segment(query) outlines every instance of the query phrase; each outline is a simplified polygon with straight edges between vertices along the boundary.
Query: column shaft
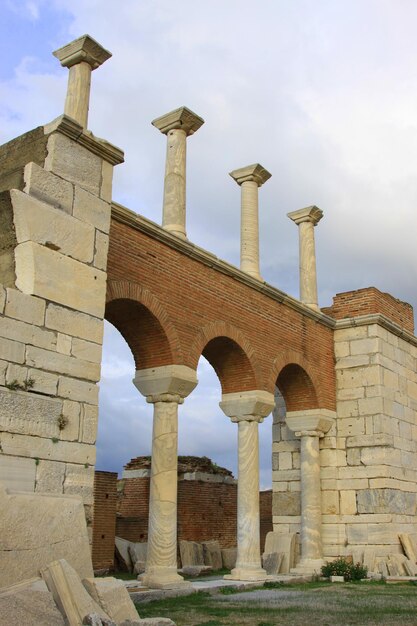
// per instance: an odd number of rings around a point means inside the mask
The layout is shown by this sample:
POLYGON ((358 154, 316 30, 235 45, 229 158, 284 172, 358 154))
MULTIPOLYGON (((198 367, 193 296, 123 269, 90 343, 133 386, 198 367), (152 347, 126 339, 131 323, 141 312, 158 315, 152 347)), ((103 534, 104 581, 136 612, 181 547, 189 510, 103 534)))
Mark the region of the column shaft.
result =
POLYGON ((163 228, 182 238, 186 239, 186 229, 185 225, 186 213, 186 139, 187 135, 185 131, 181 129, 172 129, 167 134, 167 146, 166 165, 164 185, 163 214, 163 228))
POLYGON ((259 238, 258 215, 258 183, 253 180, 246 180, 241 185, 241 270, 256 278, 260 279, 259 256, 259 238))
POLYGON ((300 300, 304 303, 314 308, 318 309, 317 281, 316 266, 314 231, 314 224, 310 221, 304 221, 299 224, 299 257, 300 265, 299 269, 300 275, 300 300))
POLYGON ((89 104, 91 81, 91 75, 92 69, 90 64, 86 62, 81 62, 74 65, 69 68, 68 85, 64 113, 79 123, 83 128, 87 128, 88 118, 89 104))
POLYGON ((318 560, 322 558, 321 531, 321 498, 320 475, 319 438, 318 433, 314 435, 301 435, 301 565, 306 561, 318 560))

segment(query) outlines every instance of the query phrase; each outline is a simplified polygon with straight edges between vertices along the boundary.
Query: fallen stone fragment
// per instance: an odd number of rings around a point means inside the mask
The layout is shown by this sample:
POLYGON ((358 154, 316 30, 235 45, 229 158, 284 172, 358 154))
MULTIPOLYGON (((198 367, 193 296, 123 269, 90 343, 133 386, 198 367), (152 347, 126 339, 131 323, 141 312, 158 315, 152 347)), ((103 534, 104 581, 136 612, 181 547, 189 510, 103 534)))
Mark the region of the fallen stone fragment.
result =
POLYGON ((117 623, 126 620, 131 620, 136 621, 139 617, 136 609, 123 582, 113 577, 107 577, 105 578, 91 578, 83 580, 83 584, 88 593, 94 600, 110 618, 117 623))

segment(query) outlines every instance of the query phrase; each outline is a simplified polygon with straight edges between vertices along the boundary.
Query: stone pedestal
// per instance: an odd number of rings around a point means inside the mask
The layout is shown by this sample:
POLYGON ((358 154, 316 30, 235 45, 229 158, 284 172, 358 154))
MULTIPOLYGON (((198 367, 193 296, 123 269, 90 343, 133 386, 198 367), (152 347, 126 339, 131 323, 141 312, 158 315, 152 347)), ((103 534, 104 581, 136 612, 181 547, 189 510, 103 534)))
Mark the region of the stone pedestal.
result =
POLYGON ((320 473, 319 439, 330 429, 334 421, 334 412, 321 409, 305 411, 288 412, 286 418, 287 425, 301 440, 301 463, 300 467, 301 479, 301 560, 297 567, 292 569, 292 573, 310 573, 319 572, 321 567, 324 563, 322 556, 321 527, 321 496, 320 473))
POLYGON ((133 382, 142 394, 146 396, 147 401, 154 404, 150 493, 148 535, 148 547, 145 573, 141 577, 142 583, 149 588, 176 588, 190 585, 177 572, 177 452, 178 430, 178 406, 197 384, 196 373, 188 367, 171 365, 144 370, 138 370, 133 382))
POLYGON ((289 218, 299 226, 299 261, 300 283, 300 300, 307 305, 319 311, 318 302, 315 247, 314 236, 314 228, 323 216, 323 212, 317 206, 311 206, 287 214, 289 218))
POLYGON ((230 175, 241 187, 241 259, 240 268, 247 273, 255 278, 262 280, 260 273, 259 258, 259 236, 258 213, 258 188, 271 177, 271 174, 259 164, 255 164, 232 171, 230 175))
POLYGON ((226 578, 237 580, 264 580, 267 575, 261 565, 260 542, 259 487, 259 452, 258 425, 271 411, 274 405, 273 395, 264 391, 249 391, 239 393, 223 394, 220 406, 224 413, 238 424, 238 518, 237 557, 236 566, 226 578))
POLYGON ((152 124, 167 136, 167 150, 164 186, 163 213, 162 227, 180 238, 186 239, 186 138, 198 130, 205 121, 187 108, 183 107, 154 120, 152 124))

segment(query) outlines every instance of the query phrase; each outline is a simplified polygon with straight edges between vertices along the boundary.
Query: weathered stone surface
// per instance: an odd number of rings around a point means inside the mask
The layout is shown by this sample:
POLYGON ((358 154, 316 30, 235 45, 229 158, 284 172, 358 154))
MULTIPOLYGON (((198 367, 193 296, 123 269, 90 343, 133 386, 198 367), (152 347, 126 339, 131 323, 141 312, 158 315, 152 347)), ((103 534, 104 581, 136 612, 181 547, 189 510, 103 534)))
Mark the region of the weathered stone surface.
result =
POLYGON ((33 387, 31 387, 31 391, 40 393, 46 395, 55 396, 57 392, 58 379, 58 375, 56 374, 33 368, 29 368, 27 375, 28 379, 32 379, 34 382, 33 387))
POLYGON ((202 542, 204 563, 206 565, 210 565, 214 570, 222 569, 222 561, 221 550, 220 545, 218 541, 208 541, 206 542, 202 542))
POLYGON ((417 560, 416 555, 413 544, 411 538, 408 534, 404 533, 400 533, 399 536, 400 541, 405 554, 407 558, 416 563, 417 560))
POLYGON ((42 460, 38 461, 36 468, 36 492, 45 493, 62 493, 63 489, 63 484, 65 476, 65 463, 53 461, 42 460))
POLYGON ((90 613, 97 613, 103 619, 109 619, 109 617, 93 599, 85 589, 77 572, 64 558, 52 562, 47 566, 41 570, 41 574, 54 598, 55 601, 70 626, 78 626, 82 623, 85 616, 90 613))
POLYGON ((357 492, 358 513, 395 513, 409 515, 415 515, 416 511, 416 493, 405 492, 394 489, 364 489, 357 492))
POLYGON ((134 567, 134 573, 139 574, 143 573, 145 570, 147 551, 147 542, 139 543, 141 542, 137 542, 128 544, 128 550, 132 563, 134 567))
POLYGON ((236 566, 237 553, 237 549, 238 548, 235 547, 231 548, 224 548, 221 550, 223 566, 225 568, 231 570, 236 566))
MULTIPOLYGON (((88 626, 117 626, 113 620, 102 619, 97 613, 88 613, 84 618, 82 624, 88 626)), ((133 623, 129 621, 129 625, 133 623)))
POLYGON ((262 556, 262 565, 268 575, 277 575, 280 571, 281 565, 284 557, 284 553, 264 553, 262 556))
POLYGON ((47 306, 45 323, 46 327, 77 337, 101 344, 103 337, 103 324, 102 320, 96 318, 81 312, 74 311, 51 303, 47 306))
POLYGON ((15 456, 19 456, 60 461, 75 462, 73 463, 95 465, 96 453, 94 446, 76 442, 69 442, 53 439, 29 436, 4 432, 0 432, 0 443, 4 454, 15 456))
POLYGON ((0 320, 0 336, 8 339, 43 348, 52 350, 56 350, 56 338, 55 333, 24 322, 6 317, 2 317, 0 320))
POLYGON ((133 568, 131 557, 129 551, 129 546, 133 543, 119 537, 115 537, 115 544, 118 554, 124 563, 127 571, 132 572, 133 568))
POLYGON ((30 366, 34 367, 38 369, 43 369, 96 382, 100 379, 100 364, 91 362, 56 352, 54 352, 33 346, 27 346, 26 351, 26 363, 30 366))
POLYGON ((131 599, 125 586, 122 581, 111 577, 104 578, 89 578, 83 580, 83 585, 90 595, 100 606, 107 615, 113 620, 118 623, 125 620, 130 620, 134 621, 138 619, 138 613, 131 599))
POLYGON ((24 192, 42 201, 52 205, 69 213, 72 212, 74 189, 71 183, 49 172, 32 162, 27 164, 24 169, 24 192))
POLYGON ((34 591, 29 589, 25 589, 15 593, 10 593, 4 594, 0 591, 0 624, 7 626, 64 626, 64 620, 53 599, 52 594, 47 591, 34 591))
POLYGON ((96 384, 72 378, 61 376, 58 382, 58 395, 71 400, 81 402, 85 402, 90 404, 97 405, 98 399, 98 388, 96 384))
POLYGON ((295 566, 296 558, 296 537, 295 533, 287 534, 282 534, 272 531, 267 534, 265 542, 265 549, 264 553, 268 554, 275 553, 283 553, 284 557, 282 561, 281 568, 281 573, 287 573, 295 566))
POLYGON ((73 338, 71 345, 71 354, 78 359, 81 359, 85 361, 100 364, 101 362, 102 350, 101 345, 81 339, 73 338))
MULTIPOLYGON (((190 566, 182 567, 179 571, 180 574, 192 577, 197 577, 201 575, 201 574, 205 574, 209 573, 213 571, 213 567, 204 565, 199 565, 197 566, 190 566)), ((137 563, 134 567, 136 568, 137 563)))
POLYGON ((96 233, 96 238, 94 260, 94 266, 105 271, 107 267, 107 262, 109 243, 109 236, 97 230, 96 233))
POLYGON ((93 493, 94 481, 94 467, 90 466, 86 467, 84 465, 68 464, 66 466, 65 477, 63 485, 63 490, 65 494, 72 495, 76 495, 80 496, 85 504, 93 504, 94 497, 93 493))
POLYGON ((34 325, 42 326, 44 322, 46 305, 44 300, 24 294, 15 289, 7 288, 7 293, 5 311, 5 315, 34 325))
POLYGON ((297 516, 301 514, 301 509, 300 492, 277 492, 273 493, 272 504, 272 514, 275 515, 287 515, 285 516, 297 515, 297 516))
POLYGON ((92 577, 93 573, 83 505, 78 498, 56 495, 6 493, 0 486, 0 525, 2 529, 0 549, 0 587, 16 583, 29 578, 38 576, 39 570, 58 558, 65 558, 82 577, 92 577))
POLYGON ((95 443, 97 435, 98 417, 98 407, 88 404, 84 404, 82 411, 81 421, 81 425, 80 440, 86 443, 95 443))
MULTIPOLYGON (((182 567, 197 566, 204 565, 203 545, 197 542, 180 540, 179 544, 182 567)), ((211 565, 211 563, 206 563, 207 565, 211 565)))
POLYGON ((16 433, 41 437, 54 437, 59 436, 58 418, 62 410, 62 401, 57 399, 41 397, 27 392, 19 391, 13 391, 5 389, 0 389, 0 429, 12 433, 16 433))
POLYGON ((110 227, 110 221, 111 213, 110 204, 79 187, 78 186, 75 190, 74 206, 73 213, 75 217, 92 225, 104 233, 108 234, 110 227))
POLYGON ((376 570, 376 552, 374 548, 370 547, 365 547, 364 551, 363 560, 363 564, 368 570, 368 572, 375 572, 376 570))
POLYGON ((11 362, 20 363, 24 363, 25 356, 25 348, 24 344, 16 341, 12 341, 8 339, 0 337, 0 359, 11 362))
POLYGON ((36 469, 35 460, 21 457, 13 457, 0 454, 0 480, 6 488, 18 491, 22 491, 33 492, 35 489, 35 483, 36 469))
POLYGON ((23 293, 39 296, 60 304, 102 318, 104 311, 104 300, 106 276, 102 271, 75 260, 56 251, 30 241, 18 245, 15 250, 16 274, 16 285, 23 293))

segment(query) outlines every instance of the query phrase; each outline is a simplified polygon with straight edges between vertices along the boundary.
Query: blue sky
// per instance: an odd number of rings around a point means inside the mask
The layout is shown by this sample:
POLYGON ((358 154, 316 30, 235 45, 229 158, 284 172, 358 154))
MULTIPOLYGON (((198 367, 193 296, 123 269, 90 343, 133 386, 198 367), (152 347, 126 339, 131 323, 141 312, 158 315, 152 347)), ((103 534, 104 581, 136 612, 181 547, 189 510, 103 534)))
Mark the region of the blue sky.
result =
MULTIPOLYGON (((160 224, 165 152, 164 138, 149 124, 154 118, 181 105, 189 106, 207 122, 188 142, 187 228, 190 240, 234 264, 239 265, 239 190, 227 172, 250 163, 259 162, 273 174, 260 193, 261 272, 267 281, 296 297, 298 293, 298 259, 297 230, 285 213, 315 203, 326 213, 316 230, 320 305, 328 306, 334 293, 372 285, 416 306, 417 156, 417 40, 415 36, 417 5, 414 0, 249 0, 81 0, 3 0, 0 28, 0 143, 62 114, 67 74, 50 52, 87 31, 114 54, 93 76, 89 129, 125 150, 126 162, 115 171, 114 199, 160 224)), ((133 363, 128 349, 111 326, 106 328, 100 401, 100 428, 98 444, 98 468, 118 471, 132 456, 150 453, 152 411, 132 385, 133 363)), ((211 368, 203 360, 199 370, 200 384, 180 410, 180 454, 205 454, 236 471, 236 429, 219 410, 220 386, 211 368)), ((261 484, 270 485, 271 417, 261 427, 261 484)))

